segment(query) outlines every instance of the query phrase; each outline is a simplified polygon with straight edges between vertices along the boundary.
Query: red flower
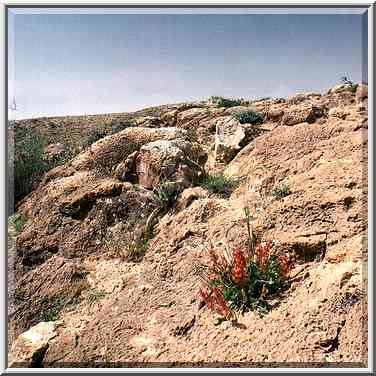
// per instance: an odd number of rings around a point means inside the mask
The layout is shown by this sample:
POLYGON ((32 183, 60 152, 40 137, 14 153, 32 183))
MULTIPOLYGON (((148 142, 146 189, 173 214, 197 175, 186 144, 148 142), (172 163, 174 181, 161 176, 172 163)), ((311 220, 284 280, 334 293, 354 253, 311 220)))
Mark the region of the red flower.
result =
POLYGON ((234 251, 234 258, 233 256, 234 262, 233 272, 232 274, 234 282, 238 285, 241 285, 244 280, 246 276, 246 259, 240 247, 237 247, 234 251))
POLYGON ((208 308, 209 309, 216 312, 223 317, 228 318, 232 316, 232 313, 226 302, 220 289, 216 287, 209 291, 206 289, 201 289, 199 293, 202 299, 205 303, 208 308))
POLYGON ((278 261, 281 268, 282 273, 285 278, 287 277, 290 271, 291 267, 289 257, 285 255, 281 255, 278 257, 278 261))

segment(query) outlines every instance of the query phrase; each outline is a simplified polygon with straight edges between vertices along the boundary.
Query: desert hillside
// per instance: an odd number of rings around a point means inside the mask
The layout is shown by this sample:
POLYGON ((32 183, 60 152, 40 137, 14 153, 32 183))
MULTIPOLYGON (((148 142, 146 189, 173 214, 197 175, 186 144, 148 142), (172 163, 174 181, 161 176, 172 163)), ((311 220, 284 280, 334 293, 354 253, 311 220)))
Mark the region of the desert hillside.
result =
POLYGON ((235 100, 213 97, 209 100, 156 107, 133 113, 25 120, 16 122, 12 130, 20 139, 27 128, 36 128, 47 139, 46 158, 57 149, 64 153, 69 149, 69 158, 42 175, 31 192, 20 197, 9 230, 9 262, 11 281, 9 324, 10 366, 77 367, 268 367, 284 366, 326 367, 332 365, 365 367, 367 358, 367 182, 368 90, 366 84, 333 86, 326 94, 302 93, 286 99, 235 100), (266 283, 251 305, 242 305, 242 309, 212 310, 211 299, 203 297, 203 270, 213 262, 213 254, 228 254, 238 261, 243 250, 252 248, 253 252, 266 249, 268 243, 274 255, 284 262, 283 282, 271 293, 266 283), (257 249, 250 247, 250 232, 257 249), (96 131, 92 144, 87 139, 96 131))

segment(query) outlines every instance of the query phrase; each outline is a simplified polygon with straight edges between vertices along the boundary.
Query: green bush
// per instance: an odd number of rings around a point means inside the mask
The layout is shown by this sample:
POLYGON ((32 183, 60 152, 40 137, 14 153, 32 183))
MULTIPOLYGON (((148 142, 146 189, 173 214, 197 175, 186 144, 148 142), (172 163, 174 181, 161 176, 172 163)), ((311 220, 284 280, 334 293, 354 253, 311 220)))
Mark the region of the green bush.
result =
POLYGON ((242 104, 242 100, 238 99, 230 99, 222 98, 222 97, 218 99, 217 103, 217 107, 223 107, 227 108, 236 106, 240 106, 242 104))
POLYGON ((342 83, 350 85, 350 91, 354 93, 356 92, 358 85, 359 84, 355 84, 352 80, 348 79, 346 76, 342 76, 344 77, 341 77, 341 81, 342 83))
POLYGON ((13 171, 14 187, 14 198, 16 202, 18 201, 31 192, 41 174, 46 171, 47 166, 43 159, 45 143, 40 133, 32 128, 26 128, 24 131, 22 136, 16 136, 14 148, 14 155, 11 155, 9 159, 10 167, 13 171))
POLYGON ((47 143, 38 130, 29 127, 25 127, 15 135, 14 144, 10 143, 8 164, 10 172, 11 184, 10 190, 13 184, 14 201, 17 202, 31 192, 38 184, 45 173, 53 168, 66 162, 72 156, 72 152, 68 149, 62 156, 56 156, 51 159, 45 159, 44 152, 47 143))
POLYGON ((234 118, 238 120, 241 124, 245 124, 246 123, 254 125, 262 124, 264 120, 264 116, 261 114, 257 112, 251 111, 243 111, 245 112, 240 112, 233 114, 234 118))
POLYGON ((100 139, 106 137, 107 135, 107 134, 104 130, 95 128, 89 131, 86 139, 83 144, 84 147, 88 147, 100 139))
POLYGON ((232 191, 238 187, 239 183, 235 180, 227 177, 223 175, 206 175, 201 178, 198 183, 200 186, 206 189, 210 192, 221 195, 227 197, 231 195, 232 191))
POLYGON ((162 209, 168 209, 174 206, 178 196, 178 193, 175 186, 170 183, 166 182, 161 184, 153 189, 153 193, 159 204, 162 209))
POLYGON ((40 320, 44 322, 53 321, 59 320, 62 309, 66 306, 66 301, 64 297, 61 296, 57 298, 52 302, 44 302, 42 310, 40 314, 40 320))
POLYGON ((272 191, 272 194, 274 197, 281 198, 288 196, 291 192, 290 193, 290 188, 287 186, 282 186, 284 187, 276 188, 272 191))
POLYGON ((27 218, 23 215, 19 213, 16 213, 10 217, 9 218, 9 223, 14 227, 16 234, 19 234, 22 230, 24 226, 27 221, 27 218))

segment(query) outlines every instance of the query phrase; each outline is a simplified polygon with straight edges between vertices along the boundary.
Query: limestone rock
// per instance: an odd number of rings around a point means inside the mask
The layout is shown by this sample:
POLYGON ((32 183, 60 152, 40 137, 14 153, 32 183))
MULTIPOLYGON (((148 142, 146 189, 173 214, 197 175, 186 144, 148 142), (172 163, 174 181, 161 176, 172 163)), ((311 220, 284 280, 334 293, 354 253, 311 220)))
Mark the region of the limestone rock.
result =
POLYGON ((45 352, 49 345, 49 341, 56 336, 56 322, 41 322, 34 326, 27 331, 21 334, 14 342, 10 351, 9 358, 9 367, 34 367, 39 365, 43 358, 45 352))
POLYGON ((203 156, 203 152, 200 148, 182 140, 158 140, 145 145, 141 148, 136 160, 136 168, 139 184, 145 188, 151 189, 166 181, 177 182, 183 186, 187 186, 199 176, 201 172, 200 164, 196 162, 201 160, 203 156))
POLYGON ((225 116, 216 120, 216 131, 214 153, 215 160, 225 162, 231 160, 241 148, 246 143, 259 134, 261 130, 257 125, 246 124, 242 124, 231 116, 225 116))
POLYGON ((282 125, 286 125, 290 126, 305 122, 309 123, 313 123, 317 118, 323 115, 323 111, 318 107, 310 105, 293 105, 286 110, 282 119, 282 125))
POLYGON ((201 198, 205 198, 208 197, 208 192, 204 189, 200 187, 191 187, 193 188, 188 188, 186 189, 179 195, 176 206, 176 210, 178 211, 182 210, 186 208, 194 201, 201 198))

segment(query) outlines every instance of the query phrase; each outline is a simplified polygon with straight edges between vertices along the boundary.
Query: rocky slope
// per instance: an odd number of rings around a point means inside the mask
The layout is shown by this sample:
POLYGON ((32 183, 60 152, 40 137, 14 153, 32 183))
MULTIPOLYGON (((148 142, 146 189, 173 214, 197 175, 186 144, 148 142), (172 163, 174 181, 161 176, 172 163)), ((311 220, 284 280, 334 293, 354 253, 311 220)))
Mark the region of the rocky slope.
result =
POLYGON ((346 84, 334 88, 325 94, 299 94, 289 99, 263 100, 252 104, 252 108, 264 115, 265 122, 258 126, 239 123, 232 115, 249 107, 218 108, 210 101, 160 107, 150 115, 131 114, 137 125, 99 140, 68 163, 49 172, 37 189, 24 199, 18 210, 28 219, 17 239, 14 251, 15 292, 10 322, 12 364, 52 367, 77 366, 237 366, 241 367, 290 366, 366 366, 367 356, 367 86, 359 85, 355 94, 346 84), (239 316, 236 324, 227 321, 215 326, 213 313, 203 307, 197 295, 200 283, 195 271, 196 262, 205 262, 208 243, 212 242, 218 249, 242 244, 246 233, 243 211, 248 206, 254 219, 252 224, 260 240, 274 240, 279 250, 294 261, 295 268, 290 274, 301 272, 279 303, 264 318, 251 311, 239 316), (204 172, 220 173, 240 183, 229 197, 218 196, 195 184, 204 172), (178 194, 174 204, 161 210, 161 198, 152 193, 168 180, 178 194), (47 340, 32 345, 34 325, 41 321, 50 322, 41 326, 47 340), (287 197, 275 197, 275 189, 289 187, 287 197), (148 239, 136 237, 140 229, 147 229, 148 239), (59 320, 52 322, 55 310, 60 312, 59 320), (33 331, 25 336, 16 338, 31 327, 33 331))

